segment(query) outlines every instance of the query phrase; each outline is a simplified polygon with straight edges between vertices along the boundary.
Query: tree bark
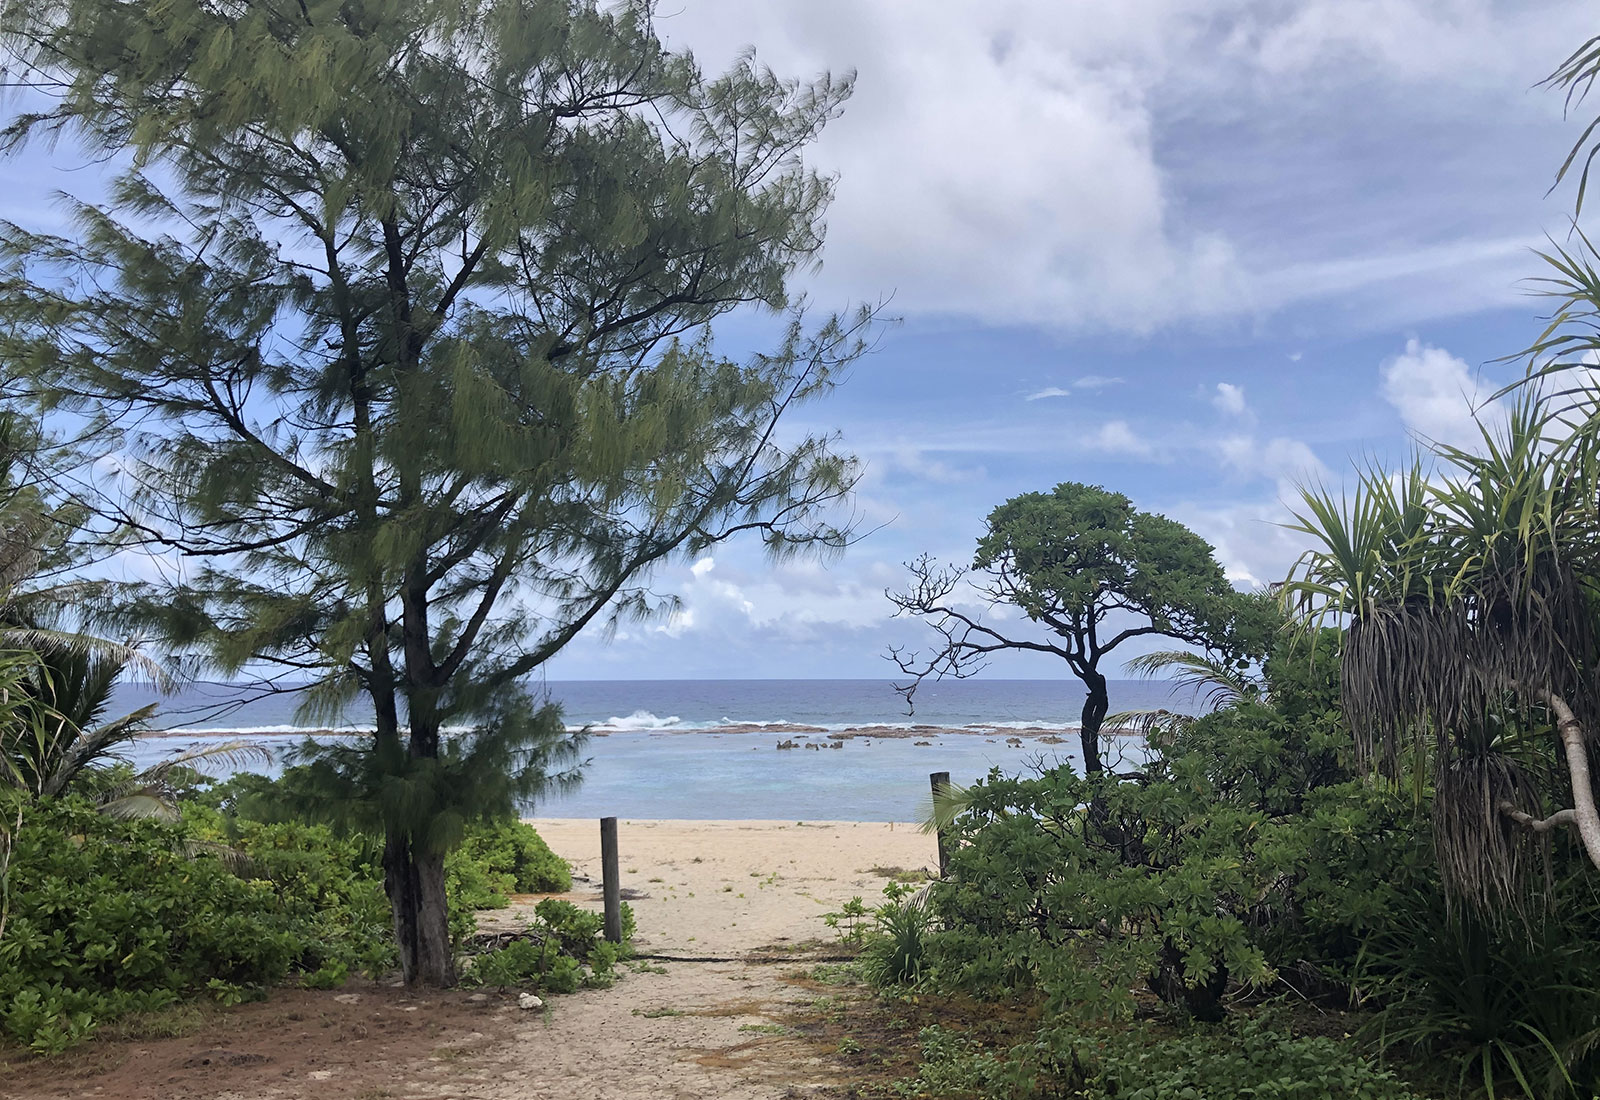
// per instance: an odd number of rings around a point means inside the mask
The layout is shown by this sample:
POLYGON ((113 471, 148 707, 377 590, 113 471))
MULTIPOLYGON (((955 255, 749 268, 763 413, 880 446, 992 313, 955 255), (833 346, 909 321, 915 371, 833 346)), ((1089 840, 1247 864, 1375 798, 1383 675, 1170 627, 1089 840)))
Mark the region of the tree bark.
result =
POLYGON ((1593 864, 1600 868, 1600 814, 1595 803, 1586 739, 1582 727, 1573 711, 1561 697, 1548 689, 1536 689, 1534 694, 1548 706, 1557 720, 1557 729, 1565 750, 1574 799, 1573 818, 1586 852, 1593 864))
POLYGON ((1093 670, 1089 670, 1081 677, 1087 689, 1085 701, 1081 712, 1080 741, 1086 776, 1097 775, 1105 771, 1101 755, 1099 734, 1102 723, 1108 711, 1107 683, 1105 678, 1093 670))
POLYGON ((395 937, 399 952, 403 979, 408 986, 452 987, 457 979, 448 925, 443 854, 418 849, 407 832, 392 829, 387 832, 384 856, 385 889, 390 901, 395 937))

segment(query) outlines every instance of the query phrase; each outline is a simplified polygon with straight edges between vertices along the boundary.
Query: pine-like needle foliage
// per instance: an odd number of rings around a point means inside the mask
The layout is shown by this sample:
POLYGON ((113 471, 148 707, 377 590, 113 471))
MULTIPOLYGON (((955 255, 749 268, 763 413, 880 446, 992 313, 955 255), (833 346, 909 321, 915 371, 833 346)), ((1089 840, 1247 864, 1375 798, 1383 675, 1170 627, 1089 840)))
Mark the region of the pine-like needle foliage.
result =
POLYGON ((136 542, 185 559, 183 584, 147 592, 133 616, 232 673, 266 666, 316 683, 312 707, 332 711, 364 693, 378 713, 369 757, 324 759, 386 823, 389 885, 407 978, 448 983, 441 849, 458 831, 450 822, 534 793, 574 746, 520 685, 581 631, 671 607, 644 587, 651 566, 751 531, 775 554, 842 547, 847 531, 832 516, 856 469, 823 438, 778 434, 781 416, 826 391, 862 348, 869 312, 804 327, 785 288, 792 273, 817 261, 832 182, 806 169, 798 156, 849 96, 850 80, 784 81, 747 57, 715 80, 658 42, 645 1, 603 10, 584 0, 185 0, 161 4, 45 0, 3 9, 13 67, 56 98, 6 129, 9 144, 64 134, 126 164, 106 205, 76 204, 71 236, 0 226, 0 360, 34 378, 124 452, 126 494, 117 517, 136 542), (791 315, 777 350, 740 364, 717 356, 704 332, 713 318, 744 304, 791 315), (489 761, 500 761, 518 790, 485 785, 489 761), (447 749, 445 726, 475 731, 447 749))

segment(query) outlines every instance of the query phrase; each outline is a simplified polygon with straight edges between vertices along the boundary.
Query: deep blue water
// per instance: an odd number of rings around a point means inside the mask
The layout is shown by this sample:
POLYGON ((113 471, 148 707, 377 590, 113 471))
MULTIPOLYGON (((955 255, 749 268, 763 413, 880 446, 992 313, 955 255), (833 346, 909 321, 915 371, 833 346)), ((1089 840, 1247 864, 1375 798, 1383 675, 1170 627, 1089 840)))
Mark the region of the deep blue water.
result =
MULTIPOLYGON (((1078 760, 1073 732, 1083 695, 1076 681, 967 680, 924 685, 911 716, 887 680, 728 681, 595 681, 550 683, 547 690, 564 706, 569 724, 591 728, 584 782, 577 790, 524 808, 538 816, 704 819, 854 820, 915 820, 924 810, 932 771, 949 771, 957 783, 968 783, 997 766, 1007 773, 1078 760), (781 740, 830 746, 829 732, 854 731, 840 748, 777 750, 781 740), (1060 734, 1061 743, 1038 740, 1060 734), (1006 741, 1020 733, 1020 746, 1006 741)), ((163 727, 191 729, 144 741, 133 755, 139 764, 234 731, 263 740, 275 753, 274 772, 304 731, 291 696, 257 699, 219 715, 218 707, 237 701, 238 690, 218 685, 197 685, 163 703, 163 727)), ((1192 701, 1160 682, 1112 681, 1112 711, 1159 706, 1192 710, 1192 701)), ((118 706, 124 710, 153 699, 148 690, 129 685, 119 689, 118 706)), ((1137 756, 1137 745, 1112 739, 1105 751, 1137 756)), ((364 725, 358 712, 345 718, 353 729, 364 725)))
MULTIPOLYGON (((612 730, 705 729, 752 724, 796 723, 838 729, 861 725, 1010 726, 1068 727, 1077 723, 1084 691, 1076 680, 1021 680, 975 679, 928 682, 918 689, 912 715, 890 680, 660 680, 551 682, 539 688, 563 706, 568 723, 612 730)), ((296 717, 299 697, 292 692, 263 696, 257 690, 231 685, 202 683, 189 686, 174 696, 164 696, 142 684, 119 685, 115 706, 120 713, 154 701, 161 705, 157 728, 285 733, 329 723, 309 723, 296 717)), ((1113 680, 1108 684, 1112 711, 1158 706, 1186 709, 1191 701, 1161 681, 1113 680)), ((371 710, 353 707, 337 725, 360 729, 371 726, 371 710)))

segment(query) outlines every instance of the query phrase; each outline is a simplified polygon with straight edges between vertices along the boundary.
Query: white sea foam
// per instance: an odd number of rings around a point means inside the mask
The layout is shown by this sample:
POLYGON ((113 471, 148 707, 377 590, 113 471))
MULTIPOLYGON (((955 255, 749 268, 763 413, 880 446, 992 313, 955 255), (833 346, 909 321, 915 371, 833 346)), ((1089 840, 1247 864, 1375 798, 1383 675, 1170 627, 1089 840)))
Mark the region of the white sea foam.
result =
POLYGON ((682 729, 683 725, 681 718, 676 716, 659 717, 648 710, 637 710, 625 717, 612 716, 603 722, 595 724, 595 728, 611 731, 626 732, 667 729, 682 729))

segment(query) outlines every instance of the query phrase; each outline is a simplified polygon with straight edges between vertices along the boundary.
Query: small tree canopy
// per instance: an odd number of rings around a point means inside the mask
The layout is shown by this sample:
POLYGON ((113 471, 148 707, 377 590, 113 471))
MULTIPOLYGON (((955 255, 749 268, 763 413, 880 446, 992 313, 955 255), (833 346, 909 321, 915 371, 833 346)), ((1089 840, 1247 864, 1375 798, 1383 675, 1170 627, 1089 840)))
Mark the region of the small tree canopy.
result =
POLYGON ((1133 637, 1163 636, 1239 659, 1266 651, 1272 616, 1234 590, 1206 541, 1173 519, 1135 509, 1127 496, 1095 486, 1066 481, 1049 492, 1032 492, 1013 498, 991 512, 972 564, 980 578, 968 580, 967 570, 940 567, 925 557, 910 564, 914 582, 907 592, 889 594, 898 612, 927 619, 941 638, 931 657, 897 650, 891 653, 902 672, 915 678, 903 690, 909 703, 922 678, 974 675, 994 653, 1011 649, 1058 655, 1086 688, 1080 736, 1086 771, 1103 771, 1098 734, 1108 706, 1102 659, 1133 637), (972 609, 969 589, 983 606, 1013 605, 1045 630, 1038 637, 1005 630, 972 609))

